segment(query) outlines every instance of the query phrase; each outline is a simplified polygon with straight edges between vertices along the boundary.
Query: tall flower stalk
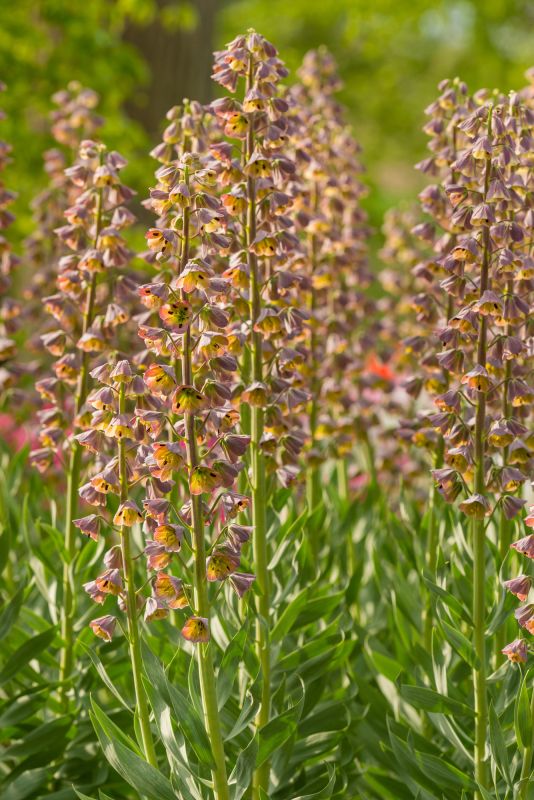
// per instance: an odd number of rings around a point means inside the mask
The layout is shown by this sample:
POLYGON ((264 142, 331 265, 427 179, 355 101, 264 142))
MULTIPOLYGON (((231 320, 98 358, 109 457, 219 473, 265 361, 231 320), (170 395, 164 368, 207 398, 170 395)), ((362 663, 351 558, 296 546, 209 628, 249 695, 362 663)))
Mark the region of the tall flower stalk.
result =
MULTIPOLYGON (((371 279, 367 266, 366 240, 368 233, 366 216, 360 204, 366 190, 361 181, 362 168, 359 159, 359 148, 345 119, 345 111, 335 99, 341 85, 334 59, 325 47, 307 53, 298 72, 299 81, 289 92, 293 119, 292 140, 297 168, 294 180, 298 228, 302 231, 305 247, 305 272, 310 320, 309 337, 308 386, 311 396, 308 408, 309 446, 306 459, 307 498, 310 511, 316 509, 322 497, 321 465, 329 455, 338 463, 338 490, 346 500, 348 496, 348 473, 346 456, 353 451, 355 438, 363 439, 364 424, 357 430, 363 404, 359 403, 362 386, 362 354, 361 341, 369 320, 366 314, 370 309, 365 293, 371 279)), ((315 561, 321 545, 319 525, 309 531, 315 561)))
POLYGON ((63 569, 63 594, 61 610, 61 631, 63 643, 60 660, 60 676, 63 698, 73 663, 74 591, 72 565, 76 551, 76 527, 73 522, 77 514, 79 493, 91 503, 92 493, 80 486, 82 471, 83 434, 75 434, 74 430, 87 424, 85 404, 89 393, 91 361, 109 347, 117 328, 128 319, 128 314, 110 295, 106 279, 127 262, 129 256, 121 235, 121 229, 132 223, 132 216, 120 205, 131 198, 132 191, 121 185, 118 174, 126 162, 115 152, 108 153, 104 146, 87 139, 80 145, 79 160, 65 172, 80 192, 74 204, 64 212, 68 223, 55 231, 72 253, 60 259, 57 283, 58 293, 44 299, 45 308, 59 325, 57 329, 42 336, 44 345, 57 359, 54 365, 55 378, 40 378, 36 386, 43 399, 53 405, 41 413, 40 441, 43 447, 31 453, 32 462, 43 472, 51 466, 59 452, 66 471, 65 554, 63 569), (72 405, 62 387, 75 387, 72 405))
MULTIPOLYGON (((413 298, 420 319, 443 319, 437 335, 443 349, 432 354, 431 340, 417 335, 407 341, 427 371, 409 383, 409 389, 417 391, 417 385, 429 388, 439 413, 425 415, 412 438, 425 444, 443 442, 443 465, 433 470, 438 491, 449 504, 465 491, 468 495, 458 506, 470 521, 473 558, 473 643, 478 662, 473 672, 475 719, 474 775, 480 786, 486 789, 489 779, 486 760, 488 729, 487 673, 489 650, 485 636, 489 590, 486 565, 490 552, 486 542, 492 530, 490 517, 497 513, 507 519, 494 527, 497 549, 503 552, 508 543, 507 522, 519 514, 523 501, 517 495, 527 476, 511 461, 510 448, 521 450, 520 437, 527 431, 519 418, 533 396, 525 380, 526 338, 520 334, 529 310, 524 298, 530 287, 524 281, 525 226, 516 188, 525 185, 524 153, 530 127, 529 116, 514 94, 508 104, 502 97, 491 104, 485 91, 469 99, 463 84, 443 82, 441 98, 429 108, 432 157, 419 165, 423 172, 440 175, 441 180, 420 193, 424 209, 445 233, 438 238, 433 224, 426 221, 414 228, 414 232, 435 254, 417 264, 414 271, 430 280, 431 290, 413 298), (432 273, 446 271, 438 287, 446 293, 445 303, 432 283, 432 273)), ((430 643, 430 625, 425 621, 425 642, 430 643)))
MULTIPOLYGON (((63 600, 61 622, 61 635, 64 643, 60 660, 60 681, 65 682, 72 670, 74 605, 73 601, 74 589, 72 574, 72 563, 75 557, 77 536, 74 521, 77 515, 79 489, 83 447, 78 441, 73 441, 67 471, 65 522, 64 520, 66 557, 63 566, 63 600)), ((87 282, 83 301, 82 336, 86 335, 94 321, 97 273, 93 272, 87 282)), ((89 375, 89 352, 83 350, 74 403, 74 417, 79 415, 87 398, 89 375)), ((96 250, 102 226, 103 186, 96 188, 96 202, 94 213, 92 247, 96 250)), ((103 162, 100 153, 99 164, 103 162)))
MULTIPOLYGON (((150 724, 150 715, 146 693, 142 679, 141 641, 138 620, 138 609, 135 576, 135 564, 132 553, 131 526, 125 524, 128 513, 123 513, 119 531, 121 544, 122 563, 126 585, 126 595, 125 599, 128 637, 136 701, 136 711, 138 715, 144 753, 147 761, 157 768, 157 759, 150 724)), ((126 388, 131 379, 131 372, 128 362, 123 361, 118 364, 113 373, 115 383, 119 382, 117 439, 118 443, 118 459, 120 492, 119 496, 121 507, 126 510, 129 499, 128 472, 126 452, 126 440, 121 427, 126 418, 126 388)))
POLYGON ((159 401, 153 408, 169 406, 166 421, 158 411, 139 414, 151 437, 158 439, 145 463, 150 474, 145 506, 149 513, 144 525, 155 537, 146 547, 149 568, 156 570, 154 613, 147 604, 146 618, 151 619, 167 613, 165 608, 190 606, 193 613, 181 631, 185 639, 196 644, 203 711, 213 755, 212 780, 216 798, 223 800, 230 797, 221 719, 218 709, 214 658, 217 649, 209 634, 216 593, 210 591, 210 585, 227 580, 241 599, 255 576, 238 572, 241 550, 251 531, 234 521, 248 505, 248 498, 231 490, 242 467, 241 460, 251 440, 239 432, 239 397, 233 378, 242 344, 234 318, 233 287, 224 267, 231 238, 226 231, 227 219, 219 197, 219 166, 206 150, 206 113, 202 107, 185 101, 182 115, 172 109, 163 143, 152 152, 162 163, 149 204, 159 215, 156 228, 148 230, 149 261, 161 269, 154 283, 139 287, 142 303, 157 314, 164 328, 141 325, 138 333, 159 359, 145 371, 145 383, 159 401), (173 552, 181 550, 182 540, 190 555, 190 568, 180 556, 183 581, 159 572, 168 566, 173 552), (180 495, 172 475, 182 471, 188 488, 180 509, 174 504, 180 495), (163 489, 171 499, 162 503, 156 499, 163 489), (169 517, 176 513, 181 527, 171 524, 169 517), (159 363, 165 355, 172 360, 169 366, 159 363), (177 587, 166 593, 164 586, 177 587))
MULTIPOLYGON (((262 676, 262 695, 256 723, 260 731, 271 718, 271 689, 272 653, 270 639, 271 593, 269 570, 270 550, 267 535, 267 511, 275 486, 275 475, 286 485, 295 480, 299 470, 298 457, 304 442, 296 414, 310 398, 303 386, 301 371, 306 360, 304 326, 305 315, 295 301, 294 292, 301 284, 300 259, 291 256, 298 253, 298 240, 291 230, 293 224, 288 212, 294 201, 288 190, 295 164, 285 155, 288 137, 288 103, 280 95, 279 82, 287 73, 273 45, 252 30, 246 36, 240 36, 215 56, 214 79, 230 92, 242 91, 243 101, 227 97, 213 102, 211 107, 221 127, 221 133, 233 141, 230 147, 223 139, 212 145, 212 152, 224 165, 220 178, 229 188, 222 198, 236 234, 228 275, 239 293, 237 306, 242 316, 248 354, 242 360, 244 389, 241 400, 250 406, 250 464, 249 477, 251 485, 254 563, 258 587, 257 599, 256 648, 262 676)), ((269 790, 270 762, 268 758, 254 773, 252 794, 255 799, 269 790)))
MULTIPOLYGON (((258 620, 256 626, 257 649, 262 672, 262 688, 260 709, 257 718, 257 724, 260 729, 267 724, 270 718, 271 694, 271 666, 270 633, 268 626, 270 611, 270 577, 268 571, 267 516, 267 496, 265 458, 261 447, 264 431, 264 411, 262 403, 252 405, 251 414, 251 479, 254 564, 259 588, 259 597, 257 601, 258 620)), ((257 235, 256 218, 256 182, 255 169, 249 169, 246 179, 247 216, 244 241, 249 273, 249 305, 251 369, 252 385, 262 386, 264 377, 263 362, 263 335, 258 326, 262 304, 258 260, 254 247, 257 235)), ((253 103, 248 119, 245 155, 245 163, 250 166, 255 154, 256 140, 255 129, 256 117, 253 103)), ((261 790, 268 790, 270 765, 267 760, 254 774, 253 798, 258 797, 261 790)), ((249 52, 245 96, 259 90, 255 86, 255 62, 253 52, 249 52)))

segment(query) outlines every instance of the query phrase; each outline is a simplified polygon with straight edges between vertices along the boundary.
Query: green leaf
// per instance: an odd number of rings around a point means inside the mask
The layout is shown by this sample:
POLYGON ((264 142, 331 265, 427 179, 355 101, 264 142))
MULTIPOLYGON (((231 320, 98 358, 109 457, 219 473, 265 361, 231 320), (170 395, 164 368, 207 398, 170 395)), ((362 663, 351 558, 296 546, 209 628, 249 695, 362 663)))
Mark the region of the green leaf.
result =
POLYGON ((336 780, 336 776, 335 769, 331 765, 327 764, 328 775, 326 784, 316 792, 309 794, 299 796, 294 798, 294 800, 313 800, 314 797, 317 800, 328 800, 332 795, 336 780))
POLYGON ((0 727, 5 728, 12 725, 16 725, 36 713, 46 702, 51 691, 57 684, 55 683, 48 683, 44 686, 39 686, 24 692, 3 704, 1 708, 0 719, 0 727))
POLYGON ((255 717, 260 705, 260 680, 258 676, 254 682, 246 693, 244 701, 240 713, 229 734, 225 737, 225 741, 230 741, 241 733, 250 723, 255 717))
POLYGON ((522 679, 521 686, 516 698, 514 713, 514 722, 517 741, 524 749, 531 746, 533 738, 532 720, 531 716, 529 699, 527 687, 527 678, 531 672, 527 672, 522 679))
POLYGON ((474 650, 472 643, 458 630, 453 627, 443 620, 441 620, 441 625, 446 639, 463 659, 474 669, 478 669, 479 665, 479 660, 474 650))
POLYGON ((274 643, 282 640, 289 631, 300 613, 306 604, 310 590, 306 586, 288 605, 281 614, 271 631, 271 641, 274 643))
POLYGON ((74 790, 76 794, 80 799, 81 800, 96 800, 96 798, 91 797, 85 794, 73 787, 74 790))
POLYGON ((119 702, 128 712, 132 713, 132 709, 120 693, 111 679, 97 653, 90 647, 82 641, 78 642, 89 657, 103 682, 119 702))
POLYGON ((429 711, 428 716, 439 732, 461 753, 467 761, 472 763, 473 759, 472 752, 472 746, 468 749, 458 734, 454 720, 451 721, 448 717, 443 714, 429 711))
POLYGON ((296 731, 304 700, 304 691, 302 684, 300 698, 288 709, 272 719, 258 731, 259 737, 259 743, 257 761, 256 767, 259 767, 269 759, 271 755, 283 745, 292 735, 296 731))
POLYGON ((9 632, 12 626, 18 617, 23 600, 26 587, 22 585, 13 597, 4 604, 0 618, 0 641, 3 641, 9 632))
POLYGON ((489 714, 489 721, 490 743, 491 751, 496 764, 499 771, 509 787, 513 786, 510 771, 510 765, 506 745, 499 720, 494 708, 493 703, 490 703, 489 714))
POLYGON ((229 643, 224 653, 217 675, 217 689, 218 709, 222 709, 230 696, 238 673, 239 667, 242 661, 244 649, 249 635, 249 627, 246 621, 239 631, 238 631, 229 643))
POLYGON ((445 605, 447 605, 450 609, 467 623, 471 625, 472 624, 471 615, 468 609, 463 605, 459 601, 454 595, 425 577, 423 579, 430 591, 440 598, 445 605))
POLYGON ((67 732, 70 728, 72 723, 71 717, 60 717, 60 718, 43 723, 26 734, 24 738, 14 743, 3 752, 3 757, 25 757, 46 750, 50 753, 50 761, 58 749, 63 750, 67 732))
POLYGON ((293 540, 300 533, 306 522, 308 513, 305 509, 295 520, 288 525, 284 526, 277 536, 278 546, 268 566, 268 570, 274 570, 280 561, 287 548, 293 544, 293 540))
POLYGON ((161 664, 147 646, 143 650, 147 674, 155 687, 162 697, 174 711, 175 718, 184 736, 198 757, 201 763, 208 767, 212 767, 214 763, 209 739, 203 722, 197 714, 187 693, 183 691, 179 685, 174 685, 169 682, 161 664))
POLYGON ((141 755, 141 749, 137 744, 123 729, 116 725, 110 717, 100 708, 91 696, 91 705, 93 710, 93 714, 97 721, 100 727, 110 739, 120 741, 126 747, 131 749, 139 755, 141 755))
POLYGON ((471 778, 453 765, 443 759, 427 753, 423 753, 419 751, 415 751, 415 761, 423 773, 434 781, 438 786, 443 787, 447 786, 453 788, 460 787, 468 789, 474 788, 474 784, 471 778))
POLYGON ((9 680, 13 677, 34 658, 51 644, 56 635, 56 627, 52 626, 42 633, 29 639, 14 652, 8 659, 0 673, 0 684, 9 680))
POLYGON ((309 624, 315 623, 319 619, 326 620, 331 612, 340 608, 343 604, 345 597, 345 590, 339 592, 312 598, 307 602, 303 610, 299 614, 292 627, 293 631, 309 624))
POLYGON ((258 748, 258 734, 256 733, 245 748, 239 754, 234 769, 231 774, 229 780, 230 785, 235 785, 234 800, 240 800, 249 788, 254 770, 257 762, 258 748))
POLYGON ((301 721, 298 728, 299 732, 299 738, 334 731, 342 731, 347 729, 350 723, 351 717, 348 707, 344 703, 328 701, 322 704, 315 712, 301 721))
POLYGON ((63 562, 68 561, 69 560, 69 556, 65 547, 63 534, 55 527, 41 520, 36 520, 36 527, 38 531, 43 531, 49 535, 53 541, 54 547, 60 555, 63 562))
POLYGON ((48 781, 48 769, 40 768, 27 771, 17 777, 3 789, 2 796, 2 800, 24 800, 27 798, 35 798, 39 794, 38 790, 48 781))
POLYGON ((372 648, 368 643, 365 649, 365 653, 375 670, 389 680, 395 682, 403 670, 403 666, 393 658, 377 650, 372 648))
POLYGON ((271 503, 276 512, 280 512, 286 505, 288 500, 293 494, 293 490, 290 488, 281 488, 277 490, 272 498, 271 503))
POLYGON ((488 790, 477 783, 476 785, 479 792, 481 796, 482 800, 495 800, 495 798, 494 794, 489 792, 488 790))
POLYGON ((91 711, 89 713, 106 759, 119 775, 140 794, 155 800, 176 800, 176 794, 169 780, 157 769, 147 762, 126 746, 117 738, 109 736, 98 720, 107 715, 92 701, 95 712, 91 711), (97 718, 96 709, 99 713, 97 718))
POLYGON ((422 710, 454 715, 458 714, 473 715, 473 710, 468 706, 449 697, 440 694, 426 687, 414 686, 403 684, 400 688, 400 693, 403 698, 414 707, 422 710))
POLYGON ((178 726, 173 724, 171 708, 162 698, 151 682, 143 676, 143 680, 149 701, 152 707, 159 734, 167 752, 167 758, 172 771, 179 779, 182 800, 201 800, 201 795, 198 791, 194 794, 190 791, 191 787, 196 790, 194 783, 192 764, 188 762, 183 745, 184 740, 178 726))

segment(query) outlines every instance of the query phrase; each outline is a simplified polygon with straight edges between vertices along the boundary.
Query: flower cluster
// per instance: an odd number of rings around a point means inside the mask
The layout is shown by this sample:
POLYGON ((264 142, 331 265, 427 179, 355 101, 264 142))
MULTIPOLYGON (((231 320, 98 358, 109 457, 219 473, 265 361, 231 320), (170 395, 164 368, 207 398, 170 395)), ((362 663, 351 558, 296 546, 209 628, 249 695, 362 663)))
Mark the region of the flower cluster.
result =
MULTIPOLYGON (((461 147, 467 147, 468 141, 461 129, 461 123, 475 106, 463 82, 456 80, 440 83, 441 94, 426 110, 429 119, 424 129, 430 138, 429 147, 432 155, 416 166, 423 173, 438 177, 442 181, 426 187, 419 196, 423 211, 431 218, 418 222, 415 213, 391 216, 386 221, 387 242, 384 254, 388 261, 396 257, 410 271, 401 277, 407 298, 411 296, 411 319, 405 317, 403 308, 397 315, 408 329, 404 339, 404 351, 403 362, 406 370, 415 370, 415 374, 408 374, 404 384, 409 396, 415 399, 420 397, 422 390, 432 399, 449 389, 449 369, 439 352, 442 346, 440 335, 455 311, 456 295, 448 289, 447 279, 449 274, 446 264, 460 231, 457 221, 452 219, 454 208, 448 200, 445 187, 459 180, 454 165, 461 147)), ((400 436, 433 455, 436 468, 442 466, 442 431, 434 425, 434 415, 426 408, 403 422, 400 436)))
POLYGON ((58 326, 42 336, 43 345, 56 360, 53 365, 54 377, 45 377, 37 382, 36 388, 47 405, 40 413, 41 430, 39 436, 42 448, 32 452, 31 459, 41 472, 53 463, 55 454, 74 445, 75 450, 91 435, 91 410, 85 406, 90 385, 90 363, 117 349, 119 330, 130 318, 126 305, 131 302, 132 288, 129 279, 121 274, 131 257, 122 232, 134 222, 134 216, 123 206, 132 198, 133 192, 121 183, 119 173, 125 165, 124 159, 116 152, 107 152, 104 146, 91 140, 84 140, 80 145, 78 161, 64 172, 77 189, 75 203, 65 210, 66 224, 56 229, 59 241, 70 253, 60 258, 55 293, 44 298, 45 309, 58 326), (83 432, 75 434, 76 427, 83 432))
MULTIPOLYGON (((239 572, 241 549, 250 536, 250 528, 237 523, 236 516, 248 506, 248 498, 234 490, 250 438, 240 432, 239 386, 236 374, 244 340, 234 318, 234 289, 225 269, 232 237, 227 233, 227 216, 221 203, 216 165, 206 146, 210 115, 198 104, 184 101, 184 107, 171 109, 162 142, 152 153, 162 163, 156 174, 157 184, 145 205, 157 214, 156 226, 148 229, 146 261, 157 271, 150 283, 140 285, 137 292, 144 310, 138 317, 138 336, 144 341, 142 392, 131 411, 114 409, 121 438, 135 439, 126 457, 128 483, 143 481, 145 495, 140 508, 125 494, 114 520, 115 524, 142 521, 146 538, 145 553, 152 586, 151 597, 137 596, 147 622, 167 616, 170 609, 190 608, 191 615, 182 627, 183 637, 197 643, 209 640, 209 600, 206 583, 228 581, 239 597, 249 588, 255 576, 239 572), (206 546, 206 528, 211 529, 211 542, 206 546), (181 577, 169 572, 174 565, 181 577)), ((99 590, 102 575, 86 587, 97 602, 106 599, 99 590)), ((113 405, 113 385, 101 388, 98 394, 113 405)), ((98 521, 92 516, 76 523, 94 531, 98 521)), ((103 635, 98 621, 92 625, 98 635, 103 635)))
POLYGON ((531 209, 524 205, 531 157, 532 112, 514 95, 491 102, 484 91, 469 99, 464 84, 444 82, 439 99, 428 109, 432 156, 420 165, 422 171, 440 176, 440 182, 427 187, 420 195, 424 211, 433 219, 416 226, 415 232, 432 251, 431 257, 416 264, 418 274, 428 280, 430 289, 413 299, 420 320, 436 329, 441 350, 431 352, 428 337, 418 336, 408 340, 427 376, 417 376, 413 382, 431 391, 437 411, 427 417, 427 426, 420 426, 416 438, 434 445, 437 437, 444 437, 444 465, 433 473, 445 501, 452 502, 467 488, 468 496, 460 504, 460 509, 468 516, 480 520, 492 513, 488 493, 496 494, 507 518, 515 517, 523 502, 515 495, 527 477, 530 457, 528 432, 524 422, 534 395, 528 381, 528 296, 532 289, 532 258, 530 254, 531 209), (442 273, 439 290, 432 283, 433 275, 442 273))
MULTIPOLYGON (((328 456, 338 458, 351 451, 355 434, 366 430, 364 399, 366 334, 371 316, 365 290, 371 280, 367 265, 366 241, 368 234, 365 212, 361 209, 361 200, 366 192, 360 178, 359 148, 344 118, 344 110, 334 97, 341 87, 334 60, 325 47, 306 55, 298 74, 300 81, 289 93, 293 118, 292 141, 297 169, 293 178, 297 226, 303 237, 305 254, 303 261, 310 317, 309 354, 306 376, 312 396, 309 411, 310 442, 309 461, 316 465, 328 456)), ((314 490, 308 497, 313 508, 318 500, 317 477, 314 490)))
POLYGON ((278 83, 288 74, 272 45, 254 31, 230 43, 225 50, 216 54, 213 77, 215 81, 232 93, 243 92, 243 102, 227 96, 210 104, 219 127, 219 136, 209 149, 219 165, 220 180, 225 190, 221 198, 233 237, 229 266, 225 273, 232 283, 236 296, 236 305, 241 321, 240 329, 245 338, 245 356, 241 359, 242 401, 253 410, 245 415, 244 426, 252 432, 254 452, 258 446, 266 473, 275 473, 284 486, 294 480, 299 470, 298 456, 305 442, 298 414, 309 399, 304 373, 307 356, 306 343, 306 320, 308 315, 300 300, 306 284, 300 243, 294 231, 292 183, 296 164, 288 157, 290 132, 289 104, 278 83))
MULTIPOLYGON (((11 364, 16 352, 16 344, 12 336, 17 327, 17 322, 21 312, 21 304, 14 299, 9 297, 8 293, 11 287, 11 276, 19 261, 18 257, 14 254, 8 241, 3 232, 14 222, 14 217, 8 208, 17 196, 0 181, 0 245, 0 396, 7 389, 13 385, 15 374, 11 364)), ((7 142, 0 140, 0 175, 4 171, 10 162, 11 147, 7 142)), ((6 87, 0 83, 0 91, 4 91, 6 87)), ((0 111, 0 121, 4 113, 0 111)))
MULTIPOLYGON (((71 181, 65 170, 74 158, 82 140, 92 138, 102 123, 101 117, 96 114, 95 109, 99 99, 97 94, 75 82, 71 82, 66 89, 53 95, 52 100, 57 107, 51 114, 51 132, 58 146, 44 152, 44 168, 48 181, 46 188, 35 197, 32 203, 34 229, 25 242, 25 259, 31 268, 31 281, 23 292, 29 314, 35 318, 42 297, 52 292, 57 272, 57 262, 67 249, 53 231, 63 223, 65 209, 75 204, 78 196, 85 190, 78 182, 71 181)), ((41 349, 38 343, 34 342, 36 349, 41 349)), ((34 330, 33 337, 39 336, 34 330)))

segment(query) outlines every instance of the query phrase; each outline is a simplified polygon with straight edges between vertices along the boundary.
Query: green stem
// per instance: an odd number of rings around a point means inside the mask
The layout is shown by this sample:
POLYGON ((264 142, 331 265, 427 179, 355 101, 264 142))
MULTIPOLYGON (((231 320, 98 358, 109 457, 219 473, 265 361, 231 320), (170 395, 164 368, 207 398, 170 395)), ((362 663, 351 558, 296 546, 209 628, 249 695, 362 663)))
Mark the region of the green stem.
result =
MULTIPOLYGON (((474 671, 475 719, 475 743, 474 752, 475 778, 481 787, 488 788, 488 776, 487 763, 485 759, 488 719, 486 675, 485 606, 485 572, 486 564, 485 529, 484 520, 474 519, 472 527, 473 541, 473 632, 474 646, 479 665, 474 671)), ((474 492, 484 496, 486 490, 485 479, 485 442, 486 396, 484 392, 477 392, 474 438, 474 452, 476 468, 474 482, 474 492)), ((479 291, 480 297, 489 287, 490 243, 489 226, 484 226, 483 235, 483 255, 479 291)), ((487 317, 482 315, 478 335, 477 364, 485 368, 487 353, 487 317)), ((487 195, 491 171, 491 159, 487 158, 485 172, 484 201, 487 195)), ((491 112, 490 110, 488 126, 491 136, 491 112)), ((480 797, 480 793, 476 792, 476 797, 480 797)))
MULTIPOLYGON (((216 681, 214 669, 211 643, 197 645, 201 697, 206 727, 211 746, 214 763, 212 774, 215 796, 219 800, 230 800, 224 748, 216 691, 216 681)), ((200 495, 190 495, 194 559, 194 588, 195 610, 198 615, 209 620, 211 611, 208 595, 206 577, 206 556, 204 522, 202 507, 202 499, 200 495)), ((186 446, 188 465, 190 474, 198 465, 198 454, 195 430, 195 415, 189 412, 185 417, 186 446)), ((182 379, 186 385, 193 385, 191 353, 191 332, 189 327, 184 335, 181 368, 182 379)), ((183 218, 183 243, 180 262, 180 273, 184 269, 189 257, 190 238, 189 233, 189 208, 185 207, 183 218)), ((189 187, 189 173, 187 167, 184 171, 184 180, 189 187)))
MULTIPOLYGON (((213 662, 211 643, 198 645, 198 658, 201 693, 206 728, 211 745, 214 762, 212 774, 216 800, 230 800, 224 749, 216 692, 216 681, 213 662)), ((206 576, 206 553, 202 499, 200 495, 191 495, 191 509, 194 555, 194 579, 195 611, 199 616, 210 619, 210 606, 207 589, 206 576)), ((198 465, 198 456, 195 432, 195 414, 187 413, 185 419, 187 459, 190 472, 198 465)), ((191 358, 191 340, 189 329, 184 336, 184 350, 182 358, 182 372, 186 383, 191 384, 192 379, 191 358)))
POLYGON ((343 503, 348 502, 349 496, 349 488, 348 467, 346 459, 343 458, 336 461, 336 467, 338 494, 343 503))
MULTIPOLYGON (((65 514, 65 557, 63 563, 62 585, 63 589, 63 602, 61 612, 61 629, 62 647, 60 655, 59 679, 62 684, 60 688, 60 699, 63 705, 66 703, 66 681, 72 671, 73 655, 74 589, 72 571, 72 566, 76 553, 77 530, 73 524, 78 512, 78 494, 82 457, 82 446, 75 440, 71 450, 67 475, 67 496, 65 514)), ((89 354, 83 352, 75 399, 75 417, 79 414, 87 397, 89 378, 89 354)), ((96 273, 93 273, 88 286, 82 324, 82 333, 86 333, 95 317, 96 273)), ((99 189, 97 195, 97 203, 95 215, 95 233, 93 245, 96 249, 102 224, 103 200, 103 190, 99 189)))
MULTIPOLYGON (((147 761, 153 766, 157 768, 158 764, 150 724, 150 715, 146 693, 142 680, 142 665, 141 646, 137 610, 137 597, 135 583, 135 568, 131 550, 131 528, 123 525, 120 530, 122 559, 126 585, 126 606, 129 646, 133 677, 136 702, 136 711, 138 716, 141 732, 143 750, 147 761)), ((126 457, 126 443, 122 437, 118 444, 120 491, 120 503, 128 501, 128 481, 126 457)), ((125 382, 120 384, 119 401, 119 415, 125 414, 125 382)))
MULTIPOLYGON (((436 507, 439 500, 439 493, 433 484, 429 494, 428 517, 426 551, 427 569, 431 577, 434 578, 436 570, 439 539, 439 516, 436 511, 436 507)), ((431 654, 433 622, 432 612, 431 591, 427 589, 424 616, 423 638, 425 651, 431 654)), ((443 465, 444 447, 444 442, 442 437, 440 440, 440 447, 434 460, 434 468, 438 469, 443 465)))
MULTIPOLYGON (((259 730, 270 720, 271 691, 271 661, 269 627, 270 605, 270 584, 268 570, 268 551, 266 531, 266 506, 267 498, 265 468, 265 459, 261 446, 264 427, 264 413, 262 408, 254 405, 251 410, 251 445, 252 523, 254 527, 253 542, 254 565, 259 592, 256 601, 257 618, 256 625, 256 647, 262 674, 262 687, 260 707, 256 719, 256 725, 259 730)), ((261 311, 261 292, 257 259, 250 246, 256 235, 256 186, 254 177, 247 176, 247 216, 246 239, 250 280, 249 307, 251 334, 252 381, 262 382, 263 378, 263 336, 254 327, 261 311)), ((268 792, 271 761, 267 761, 254 771, 252 800, 259 800, 261 791, 268 792)), ((255 145, 254 132, 254 114, 251 113, 247 138, 247 160, 252 157, 255 145)), ((253 62, 251 57, 247 82, 247 91, 253 87, 253 62)))
MULTIPOLYGON (((531 785, 530 777, 532 768, 532 764, 534 745, 534 730, 533 732, 530 744, 524 749, 523 756, 523 760, 520 779, 520 787, 518 800, 527 800, 528 794, 528 790, 531 785)), ((531 700, 530 711, 531 721, 534 722, 534 688, 531 692, 531 700)))
MULTIPOLYGON (((316 436, 318 417, 318 403, 320 391, 320 381, 317 374, 317 335, 315 327, 315 312, 317 304, 316 292, 313 286, 313 276, 317 268, 318 256, 318 243, 316 234, 311 234, 309 238, 309 252, 312 283, 310 291, 309 307, 310 313, 310 364, 312 373, 311 384, 311 400, 309 406, 310 444, 311 451, 315 449, 317 443, 316 436)), ((306 478, 306 489, 308 509, 312 511, 319 505, 322 495, 320 467, 312 463, 307 469, 306 478)), ((311 550, 314 564, 316 565, 320 546, 319 538, 320 530, 316 524, 309 530, 311 550)), ((312 194, 312 204, 313 214, 317 213, 319 201, 317 184, 314 184, 312 194)))
MULTIPOLYGON (((501 506, 500 512, 499 527, 499 560, 502 565, 509 551, 513 533, 513 522, 507 518, 501 506)), ((497 632, 495 639, 495 667, 497 668, 503 659, 502 650, 507 642, 507 625, 506 621, 497 632)), ((504 419, 508 419, 510 412, 508 397, 508 385, 512 375, 512 364, 511 360, 507 360, 505 367, 505 372, 503 390, 503 403, 502 410, 504 419)), ((513 279, 507 280, 507 293, 513 296, 514 286, 513 279)), ((503 466, 506 466, 510 449, 506 446, 503 450, 503 466)), ((505 328, 505 335, 510 337, 513 333, 512 326, 508 323, 505 328)))

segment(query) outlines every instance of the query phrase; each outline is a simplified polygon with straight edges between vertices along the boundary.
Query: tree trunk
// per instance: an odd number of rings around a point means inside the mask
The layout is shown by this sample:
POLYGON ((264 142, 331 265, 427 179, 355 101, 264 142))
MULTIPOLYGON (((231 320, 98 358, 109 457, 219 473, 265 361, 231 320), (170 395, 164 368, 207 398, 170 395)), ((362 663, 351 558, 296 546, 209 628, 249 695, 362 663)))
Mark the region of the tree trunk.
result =
MULTIPOLYGON (((124 41, 136 47, 146 62, 149 72, 148 85, 140 89, 138 95, 127 102, 127 113, 142 125, 155 142, 162 129, 162 121, 168 109, 174 105, 179 104, 184 97, 206 103, 211 97, 211 74, 214 24, 217 0, 189 0, 196 14, 196 25, 192 30, 165 27, 161 13, 156 13, 154 19, 146 26, 142 26, 131 20, 126 24, 123 36, 124 41)), ((171 4, 166 0, 155 0, 160 12, 171 4)))

